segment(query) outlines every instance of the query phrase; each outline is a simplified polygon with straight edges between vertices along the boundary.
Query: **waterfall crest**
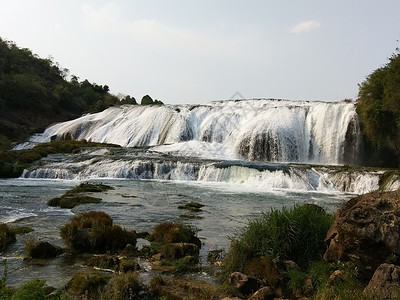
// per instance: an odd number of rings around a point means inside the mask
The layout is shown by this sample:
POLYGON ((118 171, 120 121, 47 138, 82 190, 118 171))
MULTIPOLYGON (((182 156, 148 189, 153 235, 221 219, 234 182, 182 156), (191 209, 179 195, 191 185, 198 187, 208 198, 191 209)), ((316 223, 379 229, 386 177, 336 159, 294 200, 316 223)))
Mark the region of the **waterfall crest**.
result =
POLYGON ((56 124, 46 129, 44 133, 31 137, 30 142, 41 143, 52 140, 71 139, 119 144, 124 147, 155 146, 154 151, 176 155, 214 159, 238 159, 277 162, 293 162, 327 164, 353 164, 358 162, 361 145, 360 127, 354 103, 338 102, 334 103, 262 99, 257 100, 225 101, 212 102, 205 105, 125 106, 113 107, 99 113, 86 115, 74 120, 56 124))

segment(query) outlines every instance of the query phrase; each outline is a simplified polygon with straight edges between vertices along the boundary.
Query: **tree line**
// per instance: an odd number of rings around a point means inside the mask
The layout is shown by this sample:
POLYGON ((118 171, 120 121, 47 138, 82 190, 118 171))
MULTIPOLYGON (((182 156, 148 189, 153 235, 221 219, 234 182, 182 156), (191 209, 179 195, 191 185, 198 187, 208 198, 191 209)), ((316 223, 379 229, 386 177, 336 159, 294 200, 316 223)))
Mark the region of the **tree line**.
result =
MULTIPOLYGON (((41 131, 50 124, 76 118, 85 113, 92 113, 101 111, 111 106, 127 104, 138 104, 135 98, 128 95, 112 95, 108 86, 89 82, 87 79, 80 81, 76 75, 69 76, 69 70, 61 67, 51 57, 44 59, 35 54, 29 48, 20 48, 13 42, 0 38, 0 149, 8 149, 13 142, 20 142, 33 133, 41 131)), ((142 98, 141 105, 154 104, 162 105, 161 101, 152 99, 148 94, 142 98)))
POLYGON ((357 111, 359 115, 365 137, 365 160, 366 164, 370 165, 390 167, 400 167, 400 54, 398 50, 398 53, 391 56, 387 64, 373 71, 359 86, 359 91, 357 105, 357 111))

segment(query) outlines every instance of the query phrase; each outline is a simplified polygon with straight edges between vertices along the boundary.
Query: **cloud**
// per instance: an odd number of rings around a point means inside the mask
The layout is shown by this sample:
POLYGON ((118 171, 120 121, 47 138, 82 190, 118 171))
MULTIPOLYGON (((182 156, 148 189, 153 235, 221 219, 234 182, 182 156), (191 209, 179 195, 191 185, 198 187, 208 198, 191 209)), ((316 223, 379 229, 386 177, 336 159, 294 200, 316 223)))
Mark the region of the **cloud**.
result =
POLYGON ((152 19, 127 20, 121 17, 121 8, 112 2, 98 8, 88 4, 82 5, 83 22, 87 30, 100 34, 109 34, 118 37, 126 43, 134 44, 143 46, 153 51, 175 53, 195 53, 203 55, 220 56, 225 56, 231 54, 235 56, 239 56, 243 54, 243 48, 247 45, 251 44, 251 38, 247 35, 239 35, 233 34, 229 36, 224 36, 212 31, 210 32, 197 30, 190 28, 178 27, 152 19))
POLYGON ((306 32, 319 28, 321 24, 319 22, 312 20, 307 20, 309 21, 304 21, 299 23, 293 27, 292 28, 290 31, 292 33, 298 34, 306 32))

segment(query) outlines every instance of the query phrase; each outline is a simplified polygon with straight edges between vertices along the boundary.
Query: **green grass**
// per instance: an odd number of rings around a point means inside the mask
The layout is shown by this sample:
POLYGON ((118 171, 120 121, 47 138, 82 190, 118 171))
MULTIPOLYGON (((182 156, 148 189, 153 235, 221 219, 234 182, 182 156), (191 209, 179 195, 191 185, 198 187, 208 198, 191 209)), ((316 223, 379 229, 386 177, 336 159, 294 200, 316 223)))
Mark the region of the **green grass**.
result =
POLYGON ((227 275, 236 271, 243 271, 248 261, 255 257, 269 256, 269 257, 295 261, 301 268, 306 269, 312 262, 321 258, 326 249, 324 241, 326 235, 332 223, 333 217, 321 208, 314 205, 296 206, 292 208, 284 208, 280 210, 273 209, 259 218, 253 221, 241 232, 231 239, 230 247, 225 260, 225 274, 227 275))

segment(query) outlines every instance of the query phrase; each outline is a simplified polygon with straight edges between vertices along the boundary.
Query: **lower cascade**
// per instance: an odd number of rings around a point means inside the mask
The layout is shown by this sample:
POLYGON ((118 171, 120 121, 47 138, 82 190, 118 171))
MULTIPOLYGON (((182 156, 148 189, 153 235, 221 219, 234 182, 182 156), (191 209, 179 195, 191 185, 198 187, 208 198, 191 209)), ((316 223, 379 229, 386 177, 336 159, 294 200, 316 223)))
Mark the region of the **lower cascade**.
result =
MULTIPOLYGON (((105 148, 101 149, 87 149, 78 154, 62 155, 52 155, 43 159, 31 168, 24 171, 22 178, 53 179, 82 180, 108 178, 120 179, 192 181, 207 183, 224 183, 251 187, 266 190, 281 189, 302 191, 335 192, 364 193, 378 189, 382 171, 347 170, 340 166, 323 166, 280 163, 269 163, 234 160, 186 159, 154 153, 152 149, 114 148, 105 148)), ((399 180, 387 184, 386 189, 391 190, 399 186, 399 180)))
POLYGON ((260 99, 256 100, 226 101, 213 102, 203 105, 185 105, 145 106, 129 105, 109 108, 102 112, 83 116, 77 119, 53 125, 40 134, 33 136, 27 145, 20 145, 15 149, 20 149, 36 143, 48 142, 52 140, 72 139, 111 143, 127 147, 159 146, 157 151, 180 156, 198 157, 210 159, 233 159, 274 162, 293 162, 323 164, 354 164, 361 161, 361 147, 362 143, 358 118, 354 102, 318 102, 260 99))

